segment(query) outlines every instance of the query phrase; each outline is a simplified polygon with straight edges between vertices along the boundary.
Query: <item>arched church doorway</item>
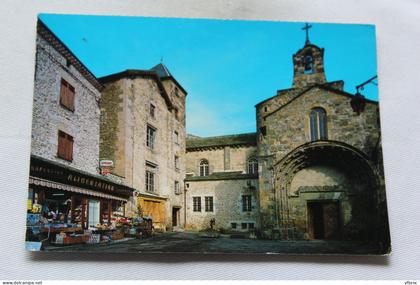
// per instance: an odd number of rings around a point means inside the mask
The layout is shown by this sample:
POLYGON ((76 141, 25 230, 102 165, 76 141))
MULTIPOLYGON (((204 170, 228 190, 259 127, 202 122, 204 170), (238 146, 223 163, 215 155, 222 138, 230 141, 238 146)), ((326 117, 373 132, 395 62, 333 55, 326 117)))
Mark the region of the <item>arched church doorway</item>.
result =
POLYGON ((276 165, 276 198, 278 206, 278 219, 282 237, 288 239, 366 240, 372 239, 372 230, 376 215, 376 206, 375 201, 377 186, 376 177, 368 159, 364 154, 352 147, 343 143, 331 141, 317 141, 300 146, 291 152, 276 165))

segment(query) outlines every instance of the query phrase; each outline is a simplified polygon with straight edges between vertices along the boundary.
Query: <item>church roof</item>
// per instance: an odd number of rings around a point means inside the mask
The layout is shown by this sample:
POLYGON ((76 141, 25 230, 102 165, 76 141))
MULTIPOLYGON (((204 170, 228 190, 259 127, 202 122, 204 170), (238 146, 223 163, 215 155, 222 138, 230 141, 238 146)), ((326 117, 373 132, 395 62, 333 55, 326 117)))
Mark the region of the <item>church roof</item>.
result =
MULTIPOLYGON (((271 112, 266 114, 264 117, 265 118, 275 113, 284 107, 288 105, 304 94, 308 92, 310 90, 314 88, 318 88, 323 89, 330 92, 350 98, 354 98, 354 95, 344 91, 331 87, 330 84, 315 84, 305 89, 297 95, 287 102, 274 110, 271 112)), ((364 99, 367 103, 378 104, 378 102, 364 98, 364 99)), ((262 102, 257 105, 255 106, 257 106, 262 103, 262 102)))
POLYGON ((209 175, 205 176, 195 176, 187 175, 185 181, 197 181, 216 180, 224 180, 245 179, 255 179, 259 176, 256 174, 252 174, 244 173, 241 171, 227 171, 225 172, 214 172, 209 175))
POLYGON ((187 151, 192 151, 200 149, 211 148, 215 148, 227 146, 239 146, 243 145, 254 146, 256 145, 257 141, 256 133, 246 133, 244 134, 237 134, 233 135, 219 136, 200 138, 195 138, 187 137, 186 142, 186 147, 187 151))

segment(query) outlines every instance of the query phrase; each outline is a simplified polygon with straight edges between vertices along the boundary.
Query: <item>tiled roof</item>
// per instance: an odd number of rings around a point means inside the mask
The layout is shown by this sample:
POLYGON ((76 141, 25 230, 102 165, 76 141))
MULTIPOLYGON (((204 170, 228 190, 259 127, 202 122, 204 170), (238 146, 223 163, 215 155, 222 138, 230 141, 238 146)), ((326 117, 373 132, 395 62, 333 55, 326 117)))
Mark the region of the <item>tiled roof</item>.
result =
POLYGON ((209 137, 201 138, 193 138, 189 137, 186 141, 186 145, 187 151, 189 151, 206 148, 211 148, 229 146, 237 146, 244 145, 255 146, 257 141, 256 140, 256 133, 247 133, 243 134, 239 134, 222 136, 209 137))

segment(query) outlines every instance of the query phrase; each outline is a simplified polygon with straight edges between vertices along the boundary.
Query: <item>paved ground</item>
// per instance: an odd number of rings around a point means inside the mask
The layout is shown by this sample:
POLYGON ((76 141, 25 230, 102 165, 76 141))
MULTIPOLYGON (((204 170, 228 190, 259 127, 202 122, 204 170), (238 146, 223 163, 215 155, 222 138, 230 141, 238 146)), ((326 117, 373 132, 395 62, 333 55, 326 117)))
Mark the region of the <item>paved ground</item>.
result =
POLYGON ((62 246, 46 247, 45 251, 72 251, 95 252, 176 252, 215 253, 286 253, 305 254, 309 253, 328 254, 338 254, 342 253, 357 254, 364 254, 375 253, 379 250, 374 246, 357 242, 331 241, 278 241, 270 240, 236 239, 227 237, 211 238, 200 237, 195 233, 181 232, 183 233, 168 232, 166 233, 159 233, 150 238, 140 239, 135 239, 109 244, 90 245, 86 244, 74 246, 62 246))

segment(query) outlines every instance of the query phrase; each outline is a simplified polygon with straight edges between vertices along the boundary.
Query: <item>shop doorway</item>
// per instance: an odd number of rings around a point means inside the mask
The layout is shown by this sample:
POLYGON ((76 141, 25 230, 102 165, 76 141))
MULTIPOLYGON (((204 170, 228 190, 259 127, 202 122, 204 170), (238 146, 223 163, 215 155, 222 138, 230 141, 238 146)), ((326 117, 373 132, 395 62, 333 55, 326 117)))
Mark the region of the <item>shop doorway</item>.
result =
POLYGON ((307 203, 308 223, 308 233, 310 239, 329 239, 329 240, 341 238, 340 226, 339 221, 339 205, 338 201, 312 201, 307 203))
POLYGON ((175 227, 179 226, 180 216, 180 208, 178 207, 173 207, 172 210, 172 226, 175 227))
POLYGON ((99 223, 100 225, 100 202, 96 200, 89 200, 88 219, 88 226, 91 227, 96 227, 99 223))

